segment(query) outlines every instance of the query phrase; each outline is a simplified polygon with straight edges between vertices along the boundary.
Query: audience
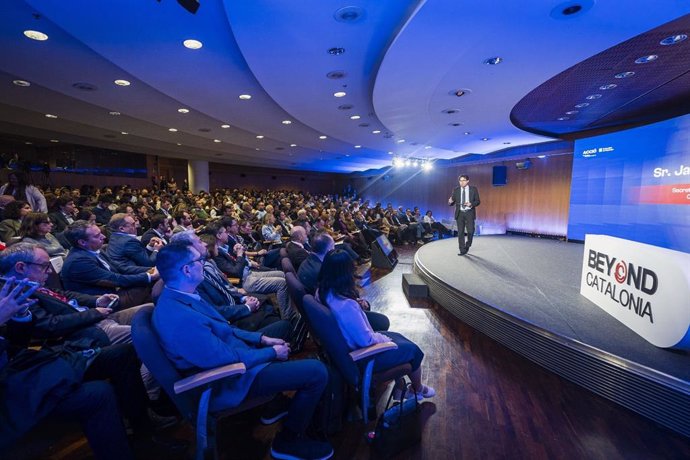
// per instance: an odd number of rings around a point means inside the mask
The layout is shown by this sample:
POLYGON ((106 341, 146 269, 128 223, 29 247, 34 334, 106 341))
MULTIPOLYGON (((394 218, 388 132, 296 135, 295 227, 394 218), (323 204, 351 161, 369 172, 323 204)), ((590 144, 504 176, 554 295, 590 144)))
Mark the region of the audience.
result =
POLYGON ((19 233, 22 222, 25 216, 29 214, 32 210, 31 206, 26 201, 16 200, 6 204, 3 215, 4 219, 0 223, 0 240, 3 242, 8 244, 14 242, 13 238, 18 238, 20 237, 19 233))
POLYGON ((52 233, 53 225, 48 214, 41 212, 31 212, 26 215, 23 220, 19 230, 19 234, 23 242, 41 244, 50 257, 66 257, 67 251, 52 233))

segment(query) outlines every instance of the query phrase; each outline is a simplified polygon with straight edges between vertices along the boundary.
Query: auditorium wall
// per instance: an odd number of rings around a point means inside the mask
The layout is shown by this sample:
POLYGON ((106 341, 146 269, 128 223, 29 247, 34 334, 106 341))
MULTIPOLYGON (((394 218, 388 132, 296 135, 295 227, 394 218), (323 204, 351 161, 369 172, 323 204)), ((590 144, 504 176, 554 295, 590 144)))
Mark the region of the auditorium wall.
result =
POLYGON ((349 185, 355 188, 360 195, 374 202, 379 201, 385 206, 389 202, 409 208, 419 206, 423 214, 428 208, 432 210, 436 220, 453 219, 454 208, 447 205, 447 200, 454 187, 458 185, 457 177, 461 174, 469 174, 472 185, 477 185, 482 203, 477 210, 477 223, 480 233, 503 233, 507 230, 543 235, 566 236, 572 164, 572 150, 564 153, 561 149, 553 152, 541 152, 546 158, 513 156, 509 159, 496 160, 482 159, 474 163, 458 163, 443 167, 437 167, 427 172, 409 168, 387 168, 376 173, 360 176, 351 175, 338 184, 340 191, 349 185), (492 186, 492 168, 497 165, 507 165, 507 184, 503 186, 492 186), (528 169, 516 169, 516 162, 529 159, 532 166, 528 169))

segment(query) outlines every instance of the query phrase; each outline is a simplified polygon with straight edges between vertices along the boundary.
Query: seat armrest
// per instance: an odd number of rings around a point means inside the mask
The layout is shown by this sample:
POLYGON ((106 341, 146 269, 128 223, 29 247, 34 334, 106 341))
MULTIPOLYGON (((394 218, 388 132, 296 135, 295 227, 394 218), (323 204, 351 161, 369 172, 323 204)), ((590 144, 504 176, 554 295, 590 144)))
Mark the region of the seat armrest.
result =
POLYGON ((244 374, 246 371, 246 367, 244 363, 235 363, 216 368, 199 372, 176 382, 175 382, 173 387, 176 395, 217 380, 230 376, 244 374))
POLYGON ((365 358, 390 350, 396 349, 399 347, 393 342, 384 342, 376 344, 363 348, 355 350, 349 353, 352 360, 356 362, 365 358))

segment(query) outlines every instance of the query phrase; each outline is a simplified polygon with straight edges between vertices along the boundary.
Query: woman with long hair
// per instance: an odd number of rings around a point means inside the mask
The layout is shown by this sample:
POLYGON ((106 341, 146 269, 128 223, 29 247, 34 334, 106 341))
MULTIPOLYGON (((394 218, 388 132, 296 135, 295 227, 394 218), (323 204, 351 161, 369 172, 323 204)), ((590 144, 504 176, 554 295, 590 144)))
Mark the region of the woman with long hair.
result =
POLYGON ((59 256, 64 258, 67 254, 66 250, 52 233, 53 225, 47 213, 40 212, 29 212, 23 220, 18 234, 22 237, 22 242, 35 243, 41 244, 51 258, 59 256))
POLYGON ((22 220, 33 210, 28 202, 21 200, 17 200, 9 203, 5 206, 3 217, 5 218, 0 223, 0 240, 6 243, 11 243, 13 238, 19 237, 19 232, 22 220))
POLYGON ((39 189, 28 183, 26 176, 23 172, 17 171, 11 171, 8 175, 8 182, 0 187, 0 195, 10 195, 14 196, 16 200, 20 200, 28 202, 33 210, 39 212, 48 212, 46 199, 39 189))
POLYGON ((421 364, 424 354, 418 346, 398 333, 388 331, 384 334, 373 330, 362 308, 355 285, 354 272, 355 268, 351 258, 344 250, 336 249, 327 254, 323 262, 319 275, 317 295, 322 304, 327 306, 332 312, 349 348, 353 350, 385 342, 393 341, 398 345, 397 349, 384 352, 377 356, 374 366, 374 372, 383 371, 405 363, 410 363, 412 371, 408 376, 412 382, 412 386, 418 398, 429 398, 435 396, 435 389, 421 383, 421 364))

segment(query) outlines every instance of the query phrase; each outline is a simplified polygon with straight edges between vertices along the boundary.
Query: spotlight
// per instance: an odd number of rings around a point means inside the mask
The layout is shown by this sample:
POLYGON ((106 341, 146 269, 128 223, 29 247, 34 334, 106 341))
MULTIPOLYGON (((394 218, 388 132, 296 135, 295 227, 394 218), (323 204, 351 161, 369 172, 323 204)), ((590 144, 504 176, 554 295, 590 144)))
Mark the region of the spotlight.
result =
POLYGON ((177 0, 178 4, 182 6, 184 8, 189 12, 193 14, 195 14, 197 11, 200 5, 199 0, 177 0))

